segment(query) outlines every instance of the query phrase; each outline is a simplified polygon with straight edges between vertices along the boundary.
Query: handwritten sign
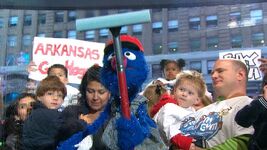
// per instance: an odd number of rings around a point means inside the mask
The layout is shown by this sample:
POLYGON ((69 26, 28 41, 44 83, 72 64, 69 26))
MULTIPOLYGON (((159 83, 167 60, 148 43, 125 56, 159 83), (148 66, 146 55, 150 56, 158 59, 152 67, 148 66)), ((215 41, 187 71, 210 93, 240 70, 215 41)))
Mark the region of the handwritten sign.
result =
POLYGON ((257 49, 253 50, 250 50, 234 51, 220 52, 219 54, 219 58, 222 59, 236 59, 241 61, 246 64, 246 65, 248 69, 248 79, 251 80, 262 80, 262 77, 260 69, 259 70, 260 63, 258 60, 260 57, 261 59, 261 50, 257 49))
POLYGON ((40 81, 47 76, 47 71, 50 66, 54 64, 63 64, 68 70, 68 78, 70 83, 80 84, 82 77, 86 71, 89 67, 95 64, 102 66, 102 61, 104 53, 104 49, 105 45, 104 43, 100 43, 84 41, 72 39, 57 38, 53 38, 35 37, 34 39, 32 55, 33 62, 37 65, 36 71, 30 71, 29 78, 40 81))

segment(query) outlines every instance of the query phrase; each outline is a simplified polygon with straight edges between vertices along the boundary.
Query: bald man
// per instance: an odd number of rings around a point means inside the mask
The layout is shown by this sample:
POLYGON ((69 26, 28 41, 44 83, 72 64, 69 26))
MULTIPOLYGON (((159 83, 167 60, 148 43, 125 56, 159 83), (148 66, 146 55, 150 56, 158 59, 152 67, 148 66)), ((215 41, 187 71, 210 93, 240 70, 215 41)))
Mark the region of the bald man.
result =
POLYGON ((237 112, 246 105, 250 103, 253 100, 246 95, 246 91, 247 81, 248 72, 245 64, 240 61, 236 60, 217 60, 214 65, 213 70, 211 76, 216 98, 220 97, 220 101, 215 102, 199 110, 195 113, 186 117, 183 124, 180 126, 180 130, 186 135, 189 135, 195 139, 196 139, 195 145, 199 147, 213 149, 243 149, 241 150, 247 149, 247 143, 251 134, 253 134, 254 130, 252 127, 248 128, 241 127, 236 123, 234 119, 237 112))

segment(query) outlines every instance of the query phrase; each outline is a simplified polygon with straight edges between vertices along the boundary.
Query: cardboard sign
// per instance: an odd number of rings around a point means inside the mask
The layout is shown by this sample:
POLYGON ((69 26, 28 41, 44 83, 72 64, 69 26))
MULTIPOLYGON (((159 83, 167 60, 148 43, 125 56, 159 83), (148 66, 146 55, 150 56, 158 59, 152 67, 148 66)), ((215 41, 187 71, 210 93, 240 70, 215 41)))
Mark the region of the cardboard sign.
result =
POLYGON ((35 37, 34 40, 32 53, 33 61, 36 65, 36 71, 30 71, 29 78, 39 81, 47 76, 47 70, 51 65, 56 64, 63 64, 68 70, 68 78, 70 83, 74 83, 79 84, 84 74, 89 67, 95 64, 102 66, 102 61, 104 53, 104 49, 105 45, 104 43, 100 43, 84 41, 72 39, 57 38, 53 38, 35 37))
POLYGON ((261 59, 261 51, 260 49, 256 49, 254 50, 250 50, 234 51, 220 52, 219 54, 219 58, 222 59, 236 59, 241 61, 246 64, 246 65, 248 69, 248 79, 251 80, 262 80, 262 75, 260 69, 259 70, 260 63, 258 60, 260 57, 261 59))

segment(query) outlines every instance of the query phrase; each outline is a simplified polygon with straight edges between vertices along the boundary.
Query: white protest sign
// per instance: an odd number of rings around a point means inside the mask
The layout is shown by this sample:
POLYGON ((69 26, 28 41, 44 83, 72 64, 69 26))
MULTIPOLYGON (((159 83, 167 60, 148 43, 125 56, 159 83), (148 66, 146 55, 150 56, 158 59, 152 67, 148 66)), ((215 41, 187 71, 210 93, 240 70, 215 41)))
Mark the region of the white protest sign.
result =
POLYGON ((56 64, 63 64, 68 70, 68 78, 70 83, 80 84, 82 77, 86 71, 89 67, 95 64, 102 66, 102 61, 104 53, 104 49, 105 45, 104 43, 100 43, 84 41, 72 39, 57 38, 53 38, 35 37, 34 40, 32 53, 33 61, 36 65, 36 71, 30 71, 29 78, 40 81, 47 76, 47 70, 51 65, 56 64))
POLYGON ((260 49, 257 49, 253 50, 248 50, 234 51, 220 52, 219 54, 219 58, 222 59, 236 59, 241 61, 246 64, 246 65, 248 69, 248 79, 251 80, 262 80, 262 77, 260 69, 259 70, 260 63, 258 60, 260 57, 261 59, 261 51, 260 49))

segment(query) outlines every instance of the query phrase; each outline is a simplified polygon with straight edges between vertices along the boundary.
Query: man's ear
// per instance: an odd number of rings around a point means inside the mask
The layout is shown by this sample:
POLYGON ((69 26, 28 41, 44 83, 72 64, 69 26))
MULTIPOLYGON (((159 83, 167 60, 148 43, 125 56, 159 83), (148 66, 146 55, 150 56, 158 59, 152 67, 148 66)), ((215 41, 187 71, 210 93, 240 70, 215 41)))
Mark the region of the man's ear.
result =
POLYGON ((241 69, 239 69, 237 73, 237 80, 239 81, 244 79, 245 77, 246 79, 246 75, 245 71, 244 71, 241 69))

